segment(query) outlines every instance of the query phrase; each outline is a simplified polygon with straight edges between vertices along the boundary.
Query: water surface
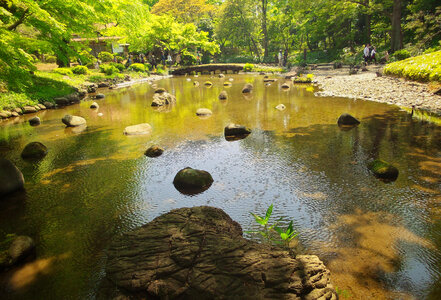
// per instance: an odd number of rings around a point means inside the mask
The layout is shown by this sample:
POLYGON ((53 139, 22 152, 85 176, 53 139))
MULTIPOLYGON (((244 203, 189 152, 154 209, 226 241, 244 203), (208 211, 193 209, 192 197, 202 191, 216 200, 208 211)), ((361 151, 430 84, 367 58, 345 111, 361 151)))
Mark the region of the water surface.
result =
POLYGON ((292 86, 287 92, 279 88, 284 79, 265 87, 261 76, 245 75, 228 75, 224 80, 207 76, 165 79, 156 83, 177 96, 177 106, 155 109, 150 106, 154 90, 148 83, 117 90, 104 91, 107 97, 99 102, 99 110, 88 109, 92 100, 62 109, 38 112, 43 124, 33 128, 26 122, 32 115, 0 122, 0 156, 10 159, 22 170, 26 181, 26 192, 13 194, 0 202, 0 238, 9 233, 31 235, 37 242, 37 260, 13 270, 1 277, 0 299, 79 299, 94 298, 105 264, 104 251, 112 237, 141 225, 174 208, 202 205, 216 206, 223 209, 246 230, 257 229, 250 212, 263 214, 270 204, 274 204, 274 218, 283 217, 286 223, 293 219, 303 253, 318 254, 331 270, 333 283, 354 299, 438 299, 441 293, 441 130, 439 126, 412 118, 397 107, 373 102, 336 98, 317 98, 311 86, 292 86), (178 171, 187 166, 209 171, 214 179, 213 186, 203 193, 193 196, 183 195, 174 188, 172 181, 178 171), (394 164, 400 172, 397 182, 385 183, 373 177, 366 168, 366 162, 374 158, 380 158, 394 164), (20 154, 25 145, 33 141, 43 142, 49 149, 48 155, 38 163, 23 161, 20 154), (248 126, 254 131, 245 139, 228 143, 223 136, 223 128, 231 122, 248 126), (86 117, 88 128, 82 132, 63 126, 61 119, 66 113, 86 117), (123 135, 124 127, 146 122, 153 126, 152 136, 127 137, 123 135), (362 121, 358 127, 348 131, 340 130, 336 124, 337 117, 346 111, 362 121), (153 143, 166 148, 160 158, 147 158, 142 153, 153 143), (214 114, 208 118, 196 117, 195 112, 200 107, 210 108, 214 114), (256 86, 250 95, 242 95, 241 90, 246 81, 256 86), (230 98, 224 102, 217 99, 222 89, 228 92, 230 98), (223 88, 223 82, 233 78, 233 87, 223 88), (286 104, 286 110, 280 112, 274 108, 279 103, 286 104), (214 85, 209 88, 202 86, 207 79, 214 85), (193 86, 195 80, 202 84, 198 87, 193 86))

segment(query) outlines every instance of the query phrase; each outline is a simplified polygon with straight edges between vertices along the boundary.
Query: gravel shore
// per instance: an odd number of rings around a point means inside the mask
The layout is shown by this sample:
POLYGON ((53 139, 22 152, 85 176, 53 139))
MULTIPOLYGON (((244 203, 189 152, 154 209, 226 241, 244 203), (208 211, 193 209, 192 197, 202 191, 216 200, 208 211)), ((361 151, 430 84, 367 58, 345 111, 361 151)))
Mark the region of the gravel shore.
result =
POLYGON ((332 70, 315 70, 311 72, 315 75, 316 81, 321 90, 315 94, 318 96, 329 96, 355 98, 392 104, 410 108, 413 104, 417 109, 426 110, 441 116, 441 96, 433 94, 428 88, 428 84, 410 81, 404 79, 385 76, 377 77, 376 72, 381 67, 375 66, 368 66, 369 72, 360 72, 354 75, 348 75, 349 71, 347 68, 332 70))

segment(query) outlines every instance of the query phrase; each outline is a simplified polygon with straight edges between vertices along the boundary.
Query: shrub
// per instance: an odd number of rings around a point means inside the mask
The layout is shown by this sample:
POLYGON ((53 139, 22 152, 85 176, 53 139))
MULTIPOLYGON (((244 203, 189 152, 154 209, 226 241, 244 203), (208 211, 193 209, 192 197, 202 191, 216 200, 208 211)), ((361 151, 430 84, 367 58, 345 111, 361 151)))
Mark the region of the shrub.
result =
POLYGON ((400 50, 396 51, 395 51, 392 56, 398 61, 406 59, 410 57, 411 57, 411 55, 409 51, 405 49, 400 50))
POLYGON ((384 73, 388 75, 393 75, 413 80, 424 81, 441 81, 441 51, 431 53, 413 57, 403 60, 391 63, 387 65, 384 69, 384 73))
POLYGON ((123 57, 119 55, 115 55, 116 61, 118 63, 122 63, 124 61, 124 57, 123 57))
POLYGON ((146 70, 145 66, 143 65, 145 64, 138 63, 134 63, 129 66, 129 70, 137 72, 145 72, 146 70))
POLYGON ((84 50, 79 53, 79 59, 80 59, 82 64, 87 66, 89 64, 93 65, 96 61, 97 59, 91 54, 88 51, 84 50))
POLYGON ((102 61, 103 62, 110 62, 112 61, 114 57, 113 54, 112 54, 108 52, 103 51, 98 54, 98 59, 102 61))
POLYGON ((73 67, 72 70, 73 73, 79 75, 86 75, 88 72, 88 68, 85 66, 78 65, 78 66, 73 67))
POLYGON ((144 64, 146 71, 151 70, 152 67, 150 63, 144 63, 144 64))
POLYGON ((253 70, 254 66, 253 64, 247 63, 246 63, 243 68, 243 71, 247 72, 251 72, 253 70))
POLYGON ((50 55, 46 57, 45 61, 48 63, 56 63, 57 59, 56 56, 50 56, 50 55))
POLYGON ((111 75, 119 72, 119 71, 114 65, 108 64, 104 64, 100 65, 100 72, 105 74, 107 75, 111 75))
POLYGON ((73 73, 71 69, 67 68, 57 68, 53 70, 53 72, 58 74, 65 75, 73 75, 73 73))
POLYGON ((106 78, 102 75, 91 75, 93 76, 89 76, 88 82, 89 81, 93 83, 101 82, 105 80, 106 78))
POLYGON ((124 65, 120 63, 116 63, 113 62, 109 64, 115 67, 120 71, 118 72, 121 72, 125 70, 125 66, 124 65))

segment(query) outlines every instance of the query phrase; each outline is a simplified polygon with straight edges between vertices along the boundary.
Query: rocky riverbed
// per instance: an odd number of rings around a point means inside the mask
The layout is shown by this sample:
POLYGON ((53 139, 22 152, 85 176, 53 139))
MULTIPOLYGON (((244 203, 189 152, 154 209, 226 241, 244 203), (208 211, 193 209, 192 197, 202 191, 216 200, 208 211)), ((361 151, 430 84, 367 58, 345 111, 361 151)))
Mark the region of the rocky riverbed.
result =
POLYGON ((365 72, 358 71, 359 74, 349 75, 349 69, 346 68, 333 70, 316 70, 312 71, 321 90, 315 94, 318 96, 328 96, 353 98, 393 104, 400 106, 409 107, 413 105, 418 109, 426 110, 441 115, 441 96, 433 93, 429 88, 429 84, 410 81, 404 79, 385 76, 378 77, 376 73, 380 68, 376 66, 368 67, 369 71, 365 72))

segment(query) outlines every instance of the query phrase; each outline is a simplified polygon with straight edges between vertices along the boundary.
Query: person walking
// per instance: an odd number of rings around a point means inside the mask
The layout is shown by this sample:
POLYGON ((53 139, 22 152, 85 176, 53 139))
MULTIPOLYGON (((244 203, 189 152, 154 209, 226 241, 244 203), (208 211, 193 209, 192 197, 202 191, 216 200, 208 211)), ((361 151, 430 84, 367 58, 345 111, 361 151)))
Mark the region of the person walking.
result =
POLYGON ((366 45, 363 52, 363 57, 366 64, 368 63, 369 59, 369 46, 371 45, 367 44, 366 45))
POLYGON ((283 56, 282 51, 280 48, 278 55, 278 63, 281 68, 283 65, 283 56))
POLYGON ((371 52, 370 57, 371 62, 372 60, 376 62, 374 63, 377 64, 376 57, 376 47, 372 47, 372 48, 371 52))

